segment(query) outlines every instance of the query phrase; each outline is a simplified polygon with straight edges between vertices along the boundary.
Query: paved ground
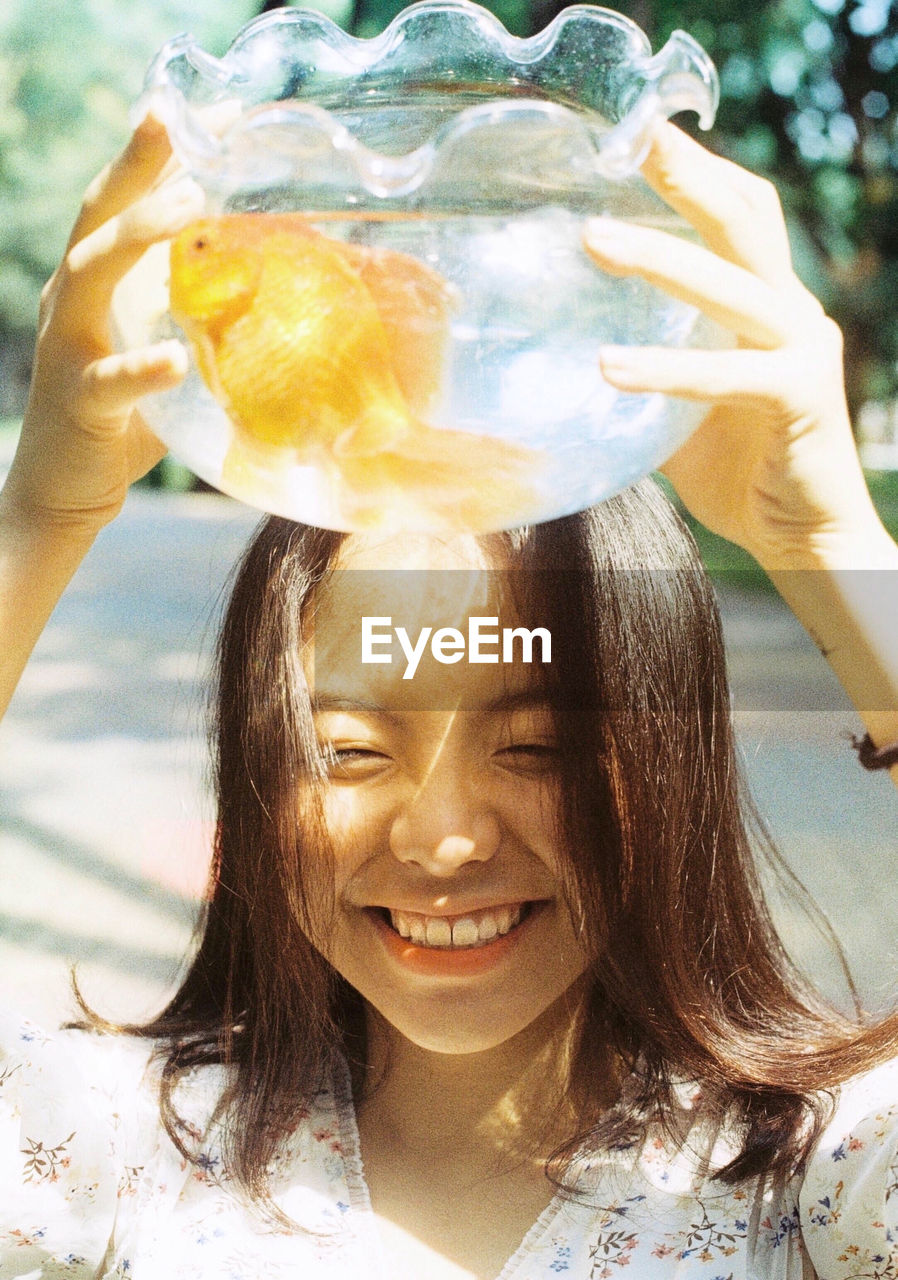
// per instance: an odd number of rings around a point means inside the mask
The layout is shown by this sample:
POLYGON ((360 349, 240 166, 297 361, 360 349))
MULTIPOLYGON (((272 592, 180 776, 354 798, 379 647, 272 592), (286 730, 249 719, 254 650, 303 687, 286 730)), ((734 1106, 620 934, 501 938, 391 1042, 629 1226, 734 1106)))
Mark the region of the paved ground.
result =
MULTIPOLYGON (((207 865, 210 812, 204 785, 203 687, 221 586, 256 516, 214 495, 161 495, 144 491, 133 494, 121 519, 100 538, 47 629, 0 733, 0 968, 3 997, 50 1023, 69 1011, 68 968, 76 960, 85 994, 112 1015, 141 1016, 156 1007, 174 980, 186 949, 207 865)), ((898 804, 888 782, 858 769, 840 733, 857 725, 811 644, 775 600, 726 594, 725 602, 742 746, 756 794, 789 860, 834 920, 870 1000, 881 1003, 897 985, 895 868, 898 855, 898 804)), ((794 894, 786 893, 777 908, 790 944, 809 965, 831 975, 820 939, 800 917, 794 894)))

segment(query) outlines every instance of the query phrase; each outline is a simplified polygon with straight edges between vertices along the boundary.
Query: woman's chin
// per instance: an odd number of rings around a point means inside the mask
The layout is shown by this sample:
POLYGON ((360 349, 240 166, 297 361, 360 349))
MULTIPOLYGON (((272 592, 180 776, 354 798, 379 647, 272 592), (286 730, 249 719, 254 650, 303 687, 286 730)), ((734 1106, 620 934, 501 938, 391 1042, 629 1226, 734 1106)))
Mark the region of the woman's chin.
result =
POLYGON ((375 1007, 366 1001, 369 1027, 376 1035, 397 1048, 403 1043, 429 1053, 451 1056, 473 1055, 492 1052, 503 1047, 513 1050, 515 1041, 541 1040, 563 1025, 569 1026, 579 1001, 573 995, 580 987, 576 980, 567 991, 546 1006, 513 1008, 506 1002, 502 1009, 478 1009, 448 1001, 444 992, 431 1008, 424 1002, 418 1002, 414 1011, 375 1007))

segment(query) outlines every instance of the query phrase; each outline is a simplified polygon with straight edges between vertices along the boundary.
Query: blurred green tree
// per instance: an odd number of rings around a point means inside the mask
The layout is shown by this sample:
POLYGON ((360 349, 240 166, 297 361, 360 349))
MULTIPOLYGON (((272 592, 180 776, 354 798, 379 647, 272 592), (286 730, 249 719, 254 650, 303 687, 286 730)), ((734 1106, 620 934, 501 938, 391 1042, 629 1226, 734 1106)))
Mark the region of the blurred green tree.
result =
POLYGON ((217 4, 200 6, 187 0, 134 1, 125 12, 117 0, 5 0, 0 9, 0 389, 0 416, 12 413, 23 391, 15 354, 31 347, 40 288, 58 261, 85 186, 127 136, 129 108, 139 93, 149 60, 166 39, 189 29, 211 50, 223 52, 237 28, 256 12, 255 0, 217 0, 217 4))

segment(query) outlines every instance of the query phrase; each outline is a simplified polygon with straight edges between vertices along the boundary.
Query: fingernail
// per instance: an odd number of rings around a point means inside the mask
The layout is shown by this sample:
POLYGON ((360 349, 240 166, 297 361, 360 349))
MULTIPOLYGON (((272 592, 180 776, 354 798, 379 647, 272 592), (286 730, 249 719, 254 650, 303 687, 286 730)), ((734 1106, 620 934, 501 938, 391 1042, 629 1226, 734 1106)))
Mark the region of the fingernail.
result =
POLYGON ((638 380, 638 354, 626 347, 604 346, 599 349, 599 358, 600 370, 607 380, 617 383, 634 382, 638 380))
POLYGON ((142 233, 155 238, 161 234, 174 233, 201 216, 205 206, 205 195, 201 187, 188 175, 184 174, 176 179, 164 183, 135 207, 135 216, 139 219, 138 226, 142 233))
POLYGON ((205 128, 212 134, 219 137, 225 134, 230 128, 242 116, 245 104, 241 99, 231 98, 210 105, 204 108, 198 113, 205 128))
POLYGON ((595 243, 600 245, 616 243, 628 237, 629 227, 622 221, 605 216, 590 218, 586 224, 585 234, 590 243, 595 243))
POLYGON ((186 374, 189 363, 187 352, 183 344, 176 339, 169 339, 157 345, 156 350, 159 361, 167 365, 173 373, 182 376, 186 374))
POLYGON ((599 350, 599 358, 603 364, 625 367, 630 367, 638 356, 629 346, 602 345, 599 350))
POLYGON ((199 211, 205 206, 205 194, 203 190, 195 180, 187 174, 183 174, 160 187, 157 194, 161 205, 172 212, 191 211, 199 211))
POLYGON ((152 91, 145 94, 137 101, 129 114, 129 122, 133 133, 158 133, 166 131, 164 112, 160 107, 158 91, 152 91))

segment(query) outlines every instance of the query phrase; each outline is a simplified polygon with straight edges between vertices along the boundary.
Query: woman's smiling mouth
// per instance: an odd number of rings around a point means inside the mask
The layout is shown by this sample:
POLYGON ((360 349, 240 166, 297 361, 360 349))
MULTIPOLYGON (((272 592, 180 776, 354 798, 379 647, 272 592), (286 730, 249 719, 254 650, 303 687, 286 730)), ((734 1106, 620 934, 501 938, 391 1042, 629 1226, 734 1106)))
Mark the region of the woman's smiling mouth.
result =
POLYGON ((384 908, 371 908, 367 913, 389 955, 404 968, 421 975, 435 977, 465 977, 484 972, 502 963, 527 932, 529 924, 541 915, 548 902, 542 900, 510 903, 455 915, 438 916, 384 908))
POLYGON ((457 949, 481 946, 509 933, 521 920, 532 904, 517 902, 452 916, 441 916, 386 909, 391 927, 401 936, 418 946, 443 949, 457 949))

